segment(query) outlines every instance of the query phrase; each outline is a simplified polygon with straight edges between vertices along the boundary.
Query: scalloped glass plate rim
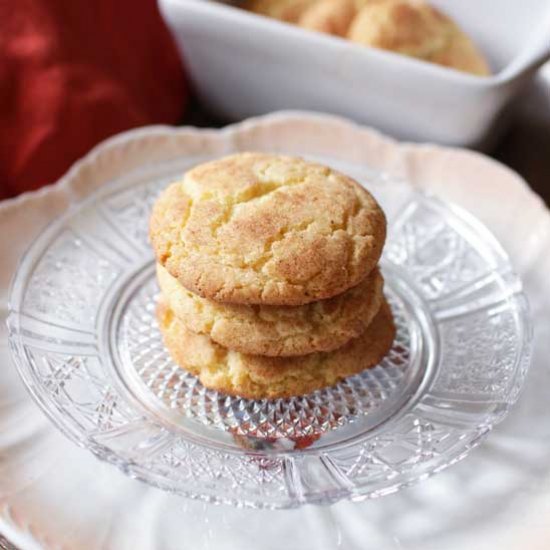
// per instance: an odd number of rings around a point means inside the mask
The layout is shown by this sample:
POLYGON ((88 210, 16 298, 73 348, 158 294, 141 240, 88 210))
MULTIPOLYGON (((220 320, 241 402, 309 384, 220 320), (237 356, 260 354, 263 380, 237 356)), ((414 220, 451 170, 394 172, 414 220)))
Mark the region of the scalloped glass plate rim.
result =
MULTIPOLYGON (((7 321, 13 358, 21 377, 30 393, 53 423, 62 429, 63 433, 80 446, 89 449, 99 458, 116 465, 127 474, 161 488, 191 497, 208 501, 258 507, 263 505, 256 502, 247 502, 240 499, 234 499, 214 494, 199 494, 187 491, 183 488, 175 488, 161 479, 152 479, 150 474, 140 465, 131 461, 121 461, 120 457, 109 448, 88 438, 83 439, 66 418, 61 418, 58 411, 35 390, 34 382, 18 356, 24 351, 20 348, 18 309, 16 305, 21 298, 24 288, 22 276, 26 271, 30 272, 39 259, 31 258, 32 254, 49 241, 78 210, 116 191, 116 188, 104 186, 83 200, 72 204, 64 215, 51 222, 24 254, 12 281, 9 297, 9 313, 7 321)), ((446 455, 439 465, 428 464, 423 472, 415 470, 411 472, 410 479, 390 484, 379 491, 361 492, 361 487, 350 487, 322 497, 319 502, 329 503, 344 498, 359 500, 388 494, 416 482, 444 469, 465 457, 472 448, 479 444, 495 424, 502 420, 517 398, 527 370, 532 342, 532 331, 527 301, 522 291, 518 289, 513 297, 516 301, 521 319, 520 324, 523 328, 522 349, 520 355, 523 359, 523 368, 518 369, 514 385, 517 390, 511 398, 492 419, 490 424, 477 426, 477 434, 462 448, 456 450, 454 455, 446 455)), ((460 207, 449 203, 443 204, 466 219, 490 241, 493 248, 507 260, 506 254, 494 236, 476 218, 460 207)), ((299 506, 302 501, 280 503, 268 503, 265 507, 280 508, 299 506)), ((509 275, 514 287, 521 289, 521 284, 516 275, 509 275)), ((250 451, 249 455, 266 456, 263 452, 250 451)), ((308 498, 307 502, 315 502, 316 499, 308 498)))

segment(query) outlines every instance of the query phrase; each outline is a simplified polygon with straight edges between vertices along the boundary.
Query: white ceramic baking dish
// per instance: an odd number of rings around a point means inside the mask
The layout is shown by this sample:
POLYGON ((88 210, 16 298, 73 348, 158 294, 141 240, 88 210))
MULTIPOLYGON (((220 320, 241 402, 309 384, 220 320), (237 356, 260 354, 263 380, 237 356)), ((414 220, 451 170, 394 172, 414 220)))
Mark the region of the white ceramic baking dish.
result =
POLYGON ((486 145, 488 136, 493 135, 505 106, 550 55, 550 1, 543 0, 431 0, 454 17, 489 57, 495 76, 480 78, 388 52, 361 47, 342 39, 308 31, 254 14, 223 3, 207 0, 159 0, 161 10, 176 39, 198 93, 213 110, 232 120, 286 108, 305 109, 340 114, 371 125, 402 139, 479 147, 486 145))

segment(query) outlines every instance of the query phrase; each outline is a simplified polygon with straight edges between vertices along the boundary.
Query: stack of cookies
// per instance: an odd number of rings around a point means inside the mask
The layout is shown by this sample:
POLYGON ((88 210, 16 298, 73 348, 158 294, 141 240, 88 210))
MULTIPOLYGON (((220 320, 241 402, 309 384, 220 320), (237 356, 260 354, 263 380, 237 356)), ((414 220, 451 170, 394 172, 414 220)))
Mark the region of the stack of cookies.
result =
POLYGON ((150 223, 150 237, 157 261, 157 273, 161 296, 156 314, 165 344, 177 365, 197 376, 204 386, 230 394, 256 399, 285 397, 308 393, 376 365, 390 349, 395 333, 391 311, 383 296, 383 280, 377 266, 385 240, 386 218, 374 198, 354 180, 329 168, 297 158, 256 153, 242 153, 197 166, 162 192, 154 207, 150 223))

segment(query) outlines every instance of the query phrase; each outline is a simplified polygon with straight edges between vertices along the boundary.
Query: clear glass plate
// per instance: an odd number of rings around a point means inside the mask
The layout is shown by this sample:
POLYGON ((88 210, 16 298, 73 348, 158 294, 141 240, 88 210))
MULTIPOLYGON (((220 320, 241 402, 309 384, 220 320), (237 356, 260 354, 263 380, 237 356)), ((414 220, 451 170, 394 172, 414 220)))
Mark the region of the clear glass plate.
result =
POLYGON ((197 379, 176 367, 164 349, 153 313, 157 291, 153 256, 146 236, 150 208, 160 189, 188 167, 206 159, 189 158, 134 171, 105 186, 45 230, 22 259, 11 290, 8 324, 12 354, 22 377, 34 398, 57 426, 73 440, 131 476, 185 496, 244 506, 280 508, 310 503, 331 503, 343 498, 365 499, 390 493, 441 470, 464 457, 507 412, 517 398, 529 363, 531 336, 527 305, 521 285, 502 249, 486 229, 464 211, 412 190, 409 186, 372 171, 322 159, 358 178, 379 198, 388 215, 390 231, 382 262, 388 296, 399 329, 392 349, 381 364, 328 389, 292 399, 255 401, 230 397, 205 389, 197 379))

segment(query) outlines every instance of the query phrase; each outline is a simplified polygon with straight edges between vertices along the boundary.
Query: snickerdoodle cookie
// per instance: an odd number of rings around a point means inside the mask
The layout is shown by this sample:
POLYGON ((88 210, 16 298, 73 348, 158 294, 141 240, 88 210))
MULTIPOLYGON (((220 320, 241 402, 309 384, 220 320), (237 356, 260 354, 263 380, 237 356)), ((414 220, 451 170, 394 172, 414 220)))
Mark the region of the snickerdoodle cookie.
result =
POLYGON ((304 11, 309 7, 315 4, 317 0, 251 0, 243 4, 245 8, 255 13, 290 23, 296 22, 304 11))
POLYGON ((223 304, 202 298, 187 290, 159 264, 157 264, 157 277, 164 301, 187 329, 193 332, 207 335, 215 342, 227 348, 247 354, 274 356, 292 356, 308 354, 314 352, 334 350, 363 333, 380 308, 383 300, 383 278, 376 268, 358 285, 335 297, 296 307, 259 305, 223 304))
POLYGON ((357 43, 410 56, 478 75, 486 75, 490 72, 486 60, 471 40, 450 17, 422 0, 387 0, 368 3, 358 12, 348 31, 348 38, 357 43))
POLYGON ((356 14, 356 7, 355 0, 320 0, 304 10, 297 22, 300 27, 325 33, 340 36, 345 36, 353 19, 356 14))
POLYGON ((491 71, 487 60, 468 35, 451 18, 424 0, 252 0, 241 7, 263 15, 291 23, 303 28, 346 38, 361 45, 388 50, 480 76, 488 75, 491 71))
POLYGON ((175 362, 184 369, 197 376, 206 387, 225 393, 254 399, 287 397, 304 394, 336 383, 344 378, 358 373, 379 363, 391 347, 395 334, 395 329, 390 308, 385 301, 379 312, 365 332, 342 347, 332 352, 322 352, 291 358, 248 355, 229 350, 213 342, 209 337, 190 332, 162 300, 157 309, 158 322, 167 348, 175 362))
POLYGON ((352 179, 330 168, 299 158, 258 153, 241 153, 200 165, 186 173, 183 179, 169 186, 155 203, 150 223, 150 237, 158 262, 187 289, 207 299, 225 303, 255 304, 296 306, 335 296, 360 283, 377 264, 385 241, 386 221, 384 214, 372 195, 352 179))

